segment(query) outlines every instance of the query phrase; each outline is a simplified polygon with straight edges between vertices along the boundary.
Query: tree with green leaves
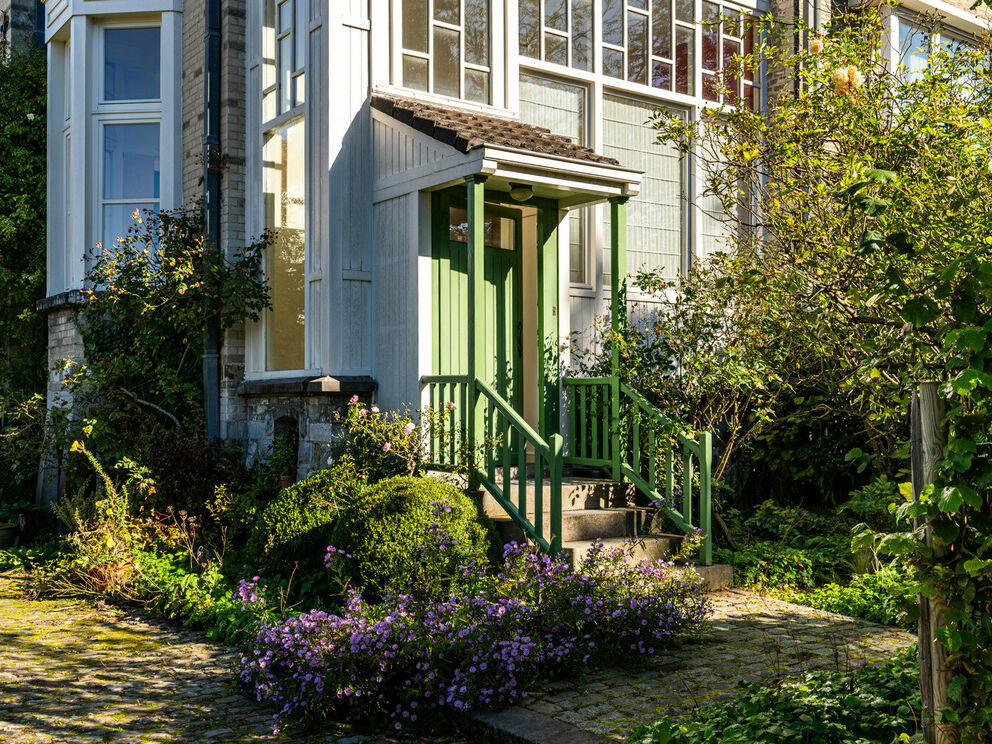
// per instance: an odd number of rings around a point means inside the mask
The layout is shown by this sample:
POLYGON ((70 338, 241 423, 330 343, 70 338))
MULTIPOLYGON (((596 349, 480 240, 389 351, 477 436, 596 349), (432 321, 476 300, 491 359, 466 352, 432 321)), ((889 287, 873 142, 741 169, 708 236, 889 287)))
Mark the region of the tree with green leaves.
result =
MULTIPOLYGON (((992 63, 987 45, 933 49, 927 71, 913 76, 893 65, 878 46, 884 27, 878 10, 864 9, 836 17, 829 31, 794 57, 791 32, 770 19, 761 20, 763 42, 752 58, 739 59, 723 75, 741 74, 741 67, 763 62, 798 74, 798 90, 775 98, 766 112, 727 108, 707 111, 698 124, 658 116, 659 136, 712 164, 709 190, 723 201, 728 227, 727 254, 702 267, 684 282, 701 300, 682 312, 680 323, 717 297, 721 305, 706 311, 731 327, 704 352, 767 367, 780 395, 810 388, 820 391, 815 402, 801 399, 793 415, 819 416, 824 408, 848 410, 857 421, 867 447, 851 454, 867 468, 891 473, 909 464, 909 399, 918 382, 937 380, 947 405, 948 446, 934 483, 896 512, 904 531, 884 536, 863 530, 856 541, 914 569, 922 593, 941 608, 942 617, 933 633, 946 652, 946 698, 927 723, 930 740, 992 741, 992 343, 992 63)), ((780 424, 774 406, 762 410, 765 437, 780 424)), ((719 385, 712 385, 713 395, 726 395, 719 385)))
POLYGON ((0 397, 8 397, 42 389, 45 378, 46 327, 44 316, 35 310, 36 302, 44 297, 46 270, 46 109, 46 57, 43 51, 32 49, 10 49, 0 44, 0 298, 0 397))

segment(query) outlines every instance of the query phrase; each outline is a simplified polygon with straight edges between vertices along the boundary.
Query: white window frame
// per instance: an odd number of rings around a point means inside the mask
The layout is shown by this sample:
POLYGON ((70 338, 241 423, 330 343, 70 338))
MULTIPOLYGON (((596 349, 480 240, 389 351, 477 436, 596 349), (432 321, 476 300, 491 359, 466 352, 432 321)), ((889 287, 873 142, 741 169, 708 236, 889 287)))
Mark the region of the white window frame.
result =
MULTIPOLYGON (((978 43, 973 30, 965 30, 951 22, 961 20, 941 14, 941 21, 938 27, 928 29, 928 21, 932 22, 933 18, 928 19, 924 14, 901 7, 897 9, 886 8, 887 31, 886 36, 887 47, 885 56, 892 72, 897 71, 902 61, 902 46, 900 40, 900 28, 903 23, 911 25, 927 34, 929 43, 928 56, 932 55, 938 44, 941 36, 946 36, 962 43, 974 46, 978 43)), ((982 29, 988 32, 988 24, 982 29)), ((977 16, 972 20, 980 21, 977 16)), ((971 24, 982 28, 979 24, 971 24)))
MULTIPOLYGON (((266 370, 266 333, 267 313, 263 313, 260 320, 246 328, 246 380, 259 381, 321 375, 320 342, 315 337, 322 325, 315 321, 310 287, 314 279, 311 259, 313 254, 312 179, 315 170, 311 112, 314 84, 310 74, 311 48, 310 0, 293 0, 293 51, 295 64, 290 76, 294 104, 285 112, 280 112, 279 47, 280 32, 275 35, 274 83, 263 88, 263 34, 266 0, 250 0, 247 27, 250 31, 247 53, 247 87, 246 145, 247 155, 246 202, 246 222, 250 235, 259 235, 266 228, 262 155, 266 134, 298 119, 304 123, 305 157, 304 197, 306 218, 304 234, 304 366, 298 369, 266 370), (263 96, 274 89, 276 100, 276 116, 263 121, 263 96), (302 74, 305 93, 301 101, 295 102, 296 85, 302 74), (298 65, 300 43, 297 34, 302 33, 304 37, 302 44, 303 66, 298 65), (301 20, 298 8, 304 9, 301 20)), ((279 1, 275 0, 275 22, 278 28, 279 1)))
MULTIPOLYGON (((490 102, 486 103, 403 87, 402 57, 412 53, 403 49, 402 38, 403 21, 402 12, 403 0, 387 0, 391 27, 389 46, 390 63, 387 82, 381 82, 377 87, 384 91, 446 105, 454 103, 461 108, 483 110, 506 109, 510 96, 510 85, 515 92, 516 85, 509 73, 509 48, 516 50, 516 0, 490 0, 490 66, 490 102)), ((461 92, 464 93, 464 73, 466 69, 486 69, 466 62, 462 53, 459 72, 461 92)), ((429 60, 429 79, 433 79, 432 56, 413 51, 412 55, 429 60)), ((443 26, 449 25, 429 19, 429 44, 433 45, 431 29, 436 22, 443 26)), ((464 51, 464 22, 461 37, 464 51)))
MULTIPOLYGON (((509 38, 510 52, 508 56, 516 62, 516 68, 507 76, 514 81, 523 73, 559 80, 565 83, 587 86, 588 92, 588 109, 587 113, 588 143, 598 154, 604 152, 603 96, 611 94, 649 101, 657 105, 686 111, 690 121, 698 121, 705 109, 721 109, 725 104, 705 100, 702 95, 703 73, 701 60, 703 0, 695 0, 693 94, 689 95, 663 89, 606 75, 603 71, 602 0, 593 0, 594 25, 593 38, 593 71, 586 71, 520 55, 517 48, 519 40, 516 30, 516 17, 513 18, 513 36, 509 38)), ((608 245, 610 237, 605 228, 606 205, 591 206, 586 239, 586 283, 568 283, 570 296, 609 298, 610 287, 604 284, 603 248, 608 245)), ((689 203, 684 220, 683 252, 681 274, 686 273, 702 252, 696 247, 701 232, 699 199, 705 189, 705 171, 698 165, 696 155, 690 154, 685 165, 685 195, 689 203)), ((722 6, 760 15, 767 11, 767 6, 757 0, 716 0, 722 6)), ((757 89, 756 108, 765 110, 768 88, 760 70, 756 75, 755 85, 757 89)), ((628 298, 633 301, 649 299, 631 282, 628 287, 628 298)), ((519 113, 519 92, 515 83, 507 107, 519 113)), ((511 0, 507 13, 516 15, 517 3, 511 0)), ((567 249, 566 233, 559 244, 567 249)))

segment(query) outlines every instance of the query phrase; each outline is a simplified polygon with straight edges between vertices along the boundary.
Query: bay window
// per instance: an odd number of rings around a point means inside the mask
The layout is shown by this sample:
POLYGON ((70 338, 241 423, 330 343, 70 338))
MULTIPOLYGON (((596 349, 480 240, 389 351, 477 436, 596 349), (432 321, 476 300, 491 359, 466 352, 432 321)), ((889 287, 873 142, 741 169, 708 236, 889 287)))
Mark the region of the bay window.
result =
POLYGON ((142 213, 157 211, 161 205, 161 147, 162 141, 161 30, 159 26, 126 26, 106 25, 100 35, 103 73, 99 90, 99 102, 95 119, 101 151, 100 183, 98 187, 100 198, 97 214, 99 239, 106 247, 124 238, 142 213))
POLYGON ((260 214, 265 226, 275 237, 264 258, 264 269, 271 295, 271 308, 263 317, 260 342, 265 352, 257 356, 263 372, 302 370, 307 368, 305 334, 307 222, 306 201, 307 164, 305 110, 307 7, 307 0, 262 0, 260 87, 260 143, 261 147, 260 214))
POLYGON ((942 51, 952 52, 962 46, 969 46, 968 42, 947 29, 924 25, 924 18, 912 18, 897 14, 893 18, 896 53, 894 61, 901 67, 900 73, 904 80, 911 82, 921 79, 930 63, 932 57, 942 51))

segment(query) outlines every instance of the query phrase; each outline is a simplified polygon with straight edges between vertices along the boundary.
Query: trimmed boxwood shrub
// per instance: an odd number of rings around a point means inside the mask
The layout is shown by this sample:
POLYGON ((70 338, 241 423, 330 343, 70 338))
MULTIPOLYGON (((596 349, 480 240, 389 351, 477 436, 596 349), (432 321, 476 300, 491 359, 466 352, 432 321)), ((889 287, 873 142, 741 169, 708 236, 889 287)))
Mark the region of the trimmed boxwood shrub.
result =
POLYGON ((263 509, 250 535, 246 551, 248 565, 266 574, 287 576, 297 565, 297 572, 323 571, 322 562, 335 522, 343 512, 343 507, 362 487, 358 484, 342 479, 333 470, 321 470, 283 491, 263 509))
POLYGON ((336 547, 351 555, 352 585, 362 587, 367 600, 376 601, 390 590, 422 597, 444 597, 459 574, 459 565, 482 567, 487 564, 492 541, 490 527, 481 520, 475 503, 459 489, 438 479, 401 476, 382 481, 363 491, 345 510, 334 531, 333 540, 336 547))

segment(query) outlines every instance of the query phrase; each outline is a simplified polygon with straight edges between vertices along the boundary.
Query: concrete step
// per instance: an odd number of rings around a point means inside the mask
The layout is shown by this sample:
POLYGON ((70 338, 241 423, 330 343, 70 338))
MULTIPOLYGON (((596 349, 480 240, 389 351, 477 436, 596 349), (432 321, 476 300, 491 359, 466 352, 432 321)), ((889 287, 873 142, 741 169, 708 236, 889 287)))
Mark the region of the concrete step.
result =
MULTIPOLYGON (((676 535, 646 535, 631 543, 626 537, 603 538, 602 542, 607 548, 622 547, 629 550, 629 560, 638 561, 654 561, 666 559, 677 550, 683 538, 676 535)), ((563 552, 573 567, 578 567, 585 558, 589 549, 594 544, 595 539, 586 540, 563 540, 563 552)))
MULTIPOLYGON (((572 541, 593 540, 597 538, 625 538, 648 533, 652 525, 650 517, 644 510, 632 509, 589 509, 583 510, 562 511, 562 532, 564 541, 572 541)), ((519 542, 524 539, 524 534, 506 514, 491 517, 505 543, 513 541, 519 542)), ((546 538, 550 528, 550 515, 545 515, 543 533, 546 538)))
MULTIPOLYGON (((614 507, 626 507, 634 505, 634 490, 631 484, 620 484, 601 479, 571 477, 563 479, 562 490, 562 511, 572 511, 590 509, 602 509, 614 507)), ((487 491, 483 491, 481 498, 481 510, 491 517, 499 517, 504 515, 504 510, 500 505, 487 491)), ((524 482, 527 495, 528 517, 532 518, 534 514, 535 483, 531 478, 524 482)), ((542 504, 545 514, 550 513, 550 500, 551 490, 547 477, 542 481, 542 504)), ((513 503, 517 504, 519 489, 519 481, 510 481, 509 495, 513 503)), ((496 484, 503 486, 500 478, 496 484)))

